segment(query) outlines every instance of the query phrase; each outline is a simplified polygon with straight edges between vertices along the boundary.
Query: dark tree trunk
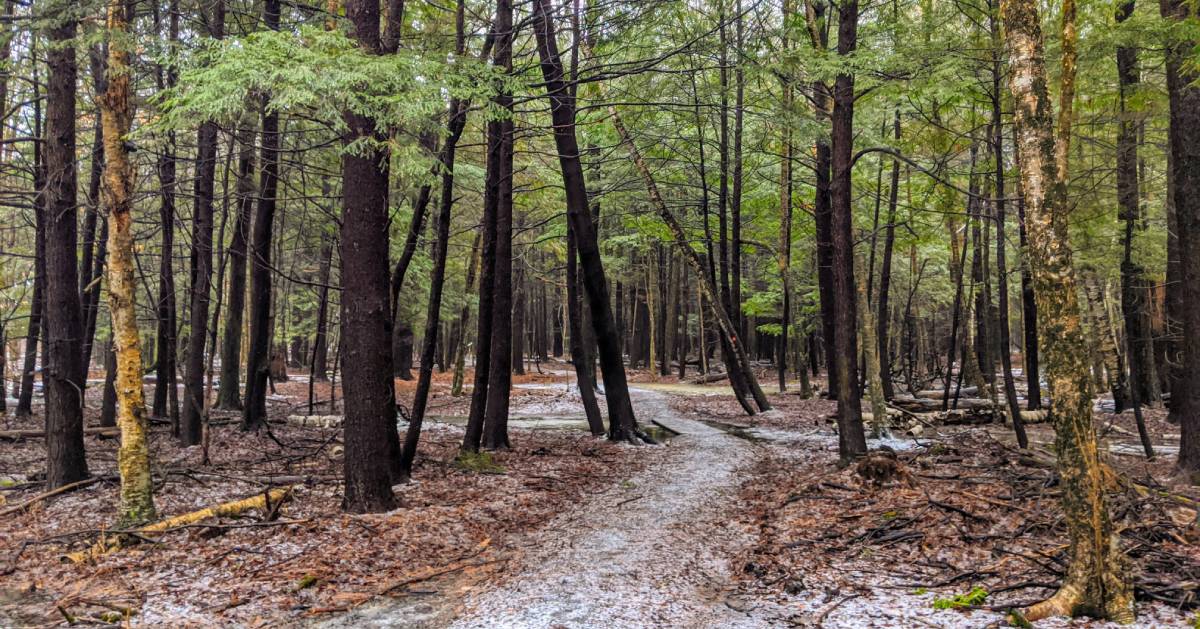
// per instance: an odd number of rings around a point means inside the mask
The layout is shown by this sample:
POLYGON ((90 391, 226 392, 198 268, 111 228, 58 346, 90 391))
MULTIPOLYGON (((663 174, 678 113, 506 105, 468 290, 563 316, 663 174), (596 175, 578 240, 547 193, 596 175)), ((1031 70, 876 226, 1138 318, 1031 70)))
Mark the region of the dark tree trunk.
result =
MULTIPOLYGON (((1041 386, 1039 364, 1038 308, 1034 292, 1030 266, 1028 258, 1028 236, 1025 212, 1025 203, 1023 186, 1018 178, 1018 197, 1017 201, 1018 217, 1019 241, 1022 253, 1021 274, 1022 313, 1023 329, 1023 373, 1027 382, 1027 408, 1031 410, 1041 409, 1041 386)), ((1014 154, 1019 165, 1020 159, 1019 149, 1014 148, 1014 154)))
MULTIPOLYGON (((1171 415, 1179 420, 1181 435, 1178 468, 1190 473, 1200 471, 1200 157, 1194 148, 1200 145, 1200 87, 1196 87, 1197 71, 1183 59, 1195 42, 1174 42, 1168 51, 1167 75, 1170 106, 1170 145, 1173 158, 1174 186, 1171 192, 1177 219, 1178 249, 1182 283, 1182 307, 1179 313, 1182 326, 1182 363, 1177 370, 1171 393, 1171 415)), ((1180 20, 1195 18, 1194 10, 1181 0, 1166 0, 1162 5, 1164 17, 1180 20)))
MULTIPOLYGON (((185 389, 179 434, 180 443, 185 446, 198 445, 201 441, 204 418, 207 412, 204 384, 205 353, 208 335, 210 295, 213 259, 212 249, 218 125, 215 121, 206 121, 200 125, 197 138, 198 149, 194 190, 195 197, 192 227, 191 279, 190 300, 190 331, 184 378, 185 389)), ((218 40, 224 37, 224 1, 217 1, 205 17, 210 37, 218 40)), ((278 20, 276 4, 276 28, 278 20)))
MULTIPOLYGON (((895 395, 892 373, 892 360, 890 334, 890 291, 892 275, 892 264, 894 252, 896 214, 898 203, 898 192, 900 180, 900 163, 898 159, 893 161, 891 173, 888 206, 887 224, 885 230, 884 248, 881 263, 879 292, 876 311, 876 331, 878 346, 878 355, 881 366, 881 384, 884 398, 890 401, 895 395)), ((898 143, 901 138, 901 121, 898 109, 893 116, 893 137, 898 143)))
POLYGON ((20 388, 16 413, 17 417, 29 417, 32 413, 33 388, 37 365, 39 342, 44 343, 44 338, 41 333, 44 324, 43 317, 45 306, 45 243, 46 223, 45 166, 41 127, 41 99, 35 100, 35 136, 40 139, 34 143, 34 184, 35 192, 34 205, 35 231, 35 276, 26 335, 24 359, 20 376, 20 388))
POLYGON ((45 485, 50 490, 88 477, 83 440, 82 392, 84 376, 81 364, 83 327, 77 268, 77 245, 76 100, 77 68, 73 46, 78 24, 67 6, 63 14, 52 16, 55 23, 48 30, 50 46, 47 52, 48 66, 45 153, 46 180, 45 197, 45 281, 46 359, 43 372, 46 391, 46 424, 47 470, 45 485))
POLYGON ((610 420, 609 439, 634 441, 639 432, 631 403, 614 320, 609 301, 608 290, 595 228, 589 208, 587 191, 575 127, 575 99, 563 80, 563 66, 559 55, 549 0, 534 0, 535 28, 542 71, 550 102, 557 151, 567 197, 568 220, 575 236, 583 277, 583 283, 596 339, 610 420))
POLYGON ((590 363, 590 356, 584 343, 583 332, 583 305, 580 301, 576 236, 572 224, 568 220, 567 229, 567 249, 566 286, 569 333, 569 343, 572 363, 575 370, 577 384, 591 433, 597 436, 604 434, 604 426, 595 393, 595 383, 590 363))
POLYGON ((513 375, 524 375, 524 359, 526 352, 526 336, 528 324, 527 319, 527 290, 524 269, 518 268, 511 283, 514 293, 513 298, 511 367, 513 375))
MULTIPOLYGON (((511 376, 513 293, 512 272, 512 239, 513 209, 512 194, 514 123, 510 117, 500 121, 498 143, 498 171, 492 295, 493 295, 489 376, 482 445, 486 449, 500 449, 510 447, 507 428, 511 376)), ((512 51, 514 35, 512 0, 497 0, 495 27, 498 39, 492 63, 508 73, 512 73, 512 51)), ((513 107, 512 95, 502 91, 495 99, 498 108, 512 112, 513 107)))
POLYGON ((311 378, 316 381, 328 382, 328 318, 329 284, 331 280, 331 267, 333 247, 328 241, 322 245, 321 258, 318 275, 319 289, 317 318, 311 369, 311 378))
MULTIPOLYGON (((104 263, 96 264, 96 260, 104 258, 106 243, 96 241, 96 231, 100 216, 100 185, 104 162, 103 135, 102 126, 97 123, 93 137, 87 202, 88 206, 84 224, 83 247, 79 270, 81 308, 84 324, 84 330, 82 362, 85 380, 90 369, 92 350, 99 306, 99 282, 104 263)), ((94 90, 97 95, 104 93, 107 88, 104 76, 105 60, 98 46, 93 46, 89 53, 94 90)), ((7 60, 9 54, 4 50, 2 57, 7 60)), ((4 100, 0 98, 0 106, 4 106, 4 100)), ((8 2, 6 6, 11 7, 14 3, 8 2)))
POLYGON ((1002 82, 1003 72, 1001 64, 1003 44, 998 17, 998 0, 989 0, 992 7, 990 18, 992 44, 992 115, 991 119, 992 145, 995 172, 994 179, 996 234, 996 251, 999 313, 998 326, 1000 353, 1005 398, 1010 419, 1020 448, 1028 448, 1028 441, 1013 379, 1011 359, 1011 344, 1009 318, 1006 224, 1006 195, 1002 116, 1002 82))
POLYGON ((229 302, 226 312, 221 351, 221 374, 216 403, 218 409, 237 410, 242 408, 240 385, 241 376, 240 371, 242 340, 242 329, 245 312, 248 241, 256 186, 253 178, 255 128, 243 121, 246 126, 238 130, 238 154, 236 187, 237 205, 237 215, 229 248, 229 302))
MULTIPOLYGON (((342 154, 343 181, 343 211, 340 238, 342 269, 342 331, 345 417, 343 428, 345 447, 345 480, 343 509, 350 512, 383 512, 394 507, 392 458, 396 416, 390 352, 378 350, 389 346, 391 317, 387 268, 380 262, 388 256, 388 178, 382 151, 373 148, 361 153, 342 154)), ((368 53, 380 53, 380 5, 375 0, 349 0, 346 7, 356 41, 368 53)), ((348 110, 343 117, 348 128, 345 143, 380 135, 374 120, 348 110)), ((264 171, 269 162, 264 155, 264 171)))
MULTIPOLYGON (((481 444, 486 406, 491 358, 492 314, 494 308, 493 291, 496 243, 496 214, 500 183, 501 126, 499 120, 490 120, 486 126, 487 146, 487 166, 483 212, 480 229, 482 236, 479 275, 479 299, 472 396, 462 449, 469 452, 477 452, 481 444)), ((494 26, 498 37, 507 35, 494 26)))
POLYGON ((745 74, 743 65, 744 23, 741 0, 735 0, 735 54, 736 60, 734 73, 735 93, 733 143, 732 195, 730 209, 732 247, 730 252, 732 317, 739 337, 744 340, 747 335, 747 325, 742 313, 741 304, 742 261, 741 257, 742 243, 742 221, 741 217, 743 190, 743 141, 745 74))
MULTIPOLYGON (((432 183, 425 183, 418 191, 413 200, 413 214, 401 255, 392 273, 390 282, 392 315, 393 321, 391 345, 393 354, 394 375, 403 380, 411 380, 412 358, 414 343, 414 333, 399 305, 399 298, 407 273, 425 227, 425 219, 432 193, 432 183)), ((436 151, 436 135, 426 133, 421 135, 420 142, 425 149, 431 152, 436 151)), ((385 47, 384 52, 396 52, 385 47)), ((437 175, 436 167, 431 175, 437 175)))
MULTIPOLYGON (((1132 111, 1129 101, 1134 96, 1140 82, 1137 49, 1132 47, 1117 47, 1117 59, 1121 118, 1118 135, 1116 157, 1119 217, 1125 224, 1121 285, 1122 307, 1127 349, 1125 353, 1130 373, 1131 398, 1153 404, 1160 400, 1159 387, 1154 372, 1154 351, 1147 308, 1145 270, 1133 259, 1134 243, 1144 229, 1141 215, 1138 173, 1138 130, 1140 126, 1137 113, 1132 111)), ((1117 8, 1117 20, 1122 23, 1133 14, 1134 0, 1126 0, 1117 8)))
POLYGON ((117 398, 115 386, 115 379, 117 367, 116 360, 116 353, 113 348, 111 337, 106 343, 105 360, 105 379, 103 387, 101 411, 99 419, 99 427, 116 427, 116 410, 117 398))
MULTIPOLYGON (((436 240, 433 254, 434 262, 427 311, 426 327, 419 368, 418 381, 399 466, 402 477, 410 477, 432 380, 433 354, 437 346, 442 296, 444 285, 449 234, 454 198, 454 187, 456 148, 465 126, 468 104, 452 98, 448 113, 448 134, 439 156, 441 171, 441 187, 438 214, 436 218, 436 240)), ((465 13, 464 0, 458 0, 456 10, 456 53, 461 56, 465 50, 465 13)))
MULTIPOLYGON (((251 245, 249 347, 241 429, 246 430, 257 430, 266 424, 265 400, 269 374, 269 357, 271 345, 271 308, 272 286, 271 252, 273 225, 277 202, 280 138, 278 113, 270 109, 269 95, 263 98, 260 182, 260 193, 254 217, 251 245)), ((279 30, 280 0, 266 0, 263 11, 264 23, 269 30, 279 30)))
MULTIPOLYGON (((837 305, 834 318, 835 350, 834 363, 837 375, 839 452, 841 459, 845 461, 865 453, 866 444, 863 426, 857 364, 857 318, 852 223, 852 189, 851 185, 853 141, 854 76, 842 73, 837 75, 834 87, 831 142, 831 177, 830 188, 833 297, 837 305)), ((845 0, 839 5, 838 54, 843 57, 852 54, 856 47, 858 15, 858 0, 845 0)))

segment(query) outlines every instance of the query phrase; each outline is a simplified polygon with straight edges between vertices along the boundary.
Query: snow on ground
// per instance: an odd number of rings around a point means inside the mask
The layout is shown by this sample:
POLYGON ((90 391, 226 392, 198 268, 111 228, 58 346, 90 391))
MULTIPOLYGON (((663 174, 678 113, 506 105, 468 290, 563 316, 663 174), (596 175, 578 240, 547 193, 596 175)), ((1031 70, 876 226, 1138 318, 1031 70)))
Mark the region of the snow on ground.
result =
POLYGON ((678 433, 667 459, 557 519, 521 545, 530 549, 511 578, 493 588, 468 595, 463 611, 451 627, 598 627, 699 626, 744 627, 764 626, 761 620, 735 610, 724 600, 731 573, 719 538, 738 544, 733 531, 713 531, 712 518, 736 495, 741 467, 753 459, 754 445, 696 421, 684 419, 670 411, 661 393, 637 392, 634 400, 641 422, 654 421, 678 433))

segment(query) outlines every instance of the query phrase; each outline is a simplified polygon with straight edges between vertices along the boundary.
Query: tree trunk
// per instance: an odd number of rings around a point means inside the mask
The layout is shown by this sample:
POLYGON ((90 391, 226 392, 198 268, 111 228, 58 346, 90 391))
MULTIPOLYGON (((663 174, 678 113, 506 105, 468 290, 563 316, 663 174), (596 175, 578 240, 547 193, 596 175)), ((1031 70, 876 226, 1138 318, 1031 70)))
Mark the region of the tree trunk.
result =
MULTIPOLYGON (((34 142, 34 179, 35 197, 34 201, 35 241, 34 285, 31 297, 30 312, 25 340, 25 352, 19 384, 18 403, 15 412, 17 417, 28 417, 32 415, 32 401, 34 380, 37 369, 37 361, 39 341, 44 344, 45 340, 41 334, 45 304, 45 262, 46 258, 45 251, 46 215, 45 172, 43 141, 34 142)), ((35 137, 41 138, 41 99, 34 102, 35 137)))
MULTIPOLYGON (((466 329, 469 322, 470 304, 465 302, 460 311, 456 329, 457 339, 455 343, 454 370, 451 391, 453 397, 461 397, 465 374, 466 334, 466 329)), ((464 294, 469 295, 474 287, 477 271, 482 235, 479 231, 476 231, 468 267, 464 294)))
MULTIPOLYGON (((181 445, 188 446, 201 444, 204 417, 208 411, 204 386, 204 358, 208 333, 212 267, 212 249, 218 125, 214 120, 201 123, 197 138, 198 149, 195 184, 195 200, 192 227, 191 281, 190 298, 190 331, 184 377, 184 396, 179 435, 181 445)), ((217 1, 206 18, 210 37, 218 40, 224 37, 224 1, 217 1)))
MULTIPOLYGON (((102 124, 96 124, 92 145, 89 183, 87 193, 88 210, 85 217, 82 255, 79 268, 81 310, 84 322, 84 330, 82 362, 85 380, 89 372, 99 306, 99 281, 104 265, 96 262, 105 258, 102 251, 106 246, 106 241, 96 242, 96 230, 101 212, 100 203, 100 188, 104 159, 102 124)), ((92 46, 89 52, 95 92, 98 97, 106 91, 104 76, 105 60, 98 46, 92 46)), ((9 54, 6 47, 0 54, 7 61, 9 54)), ((14 2, 6 2, 6 8, 10 10, 14 2)), ((11 40, 5 39, 4 47, 10 46, 11 40)), ((4 101, 0 99, 0 107, 6 107, 4 101)))
MULTIPOLYGON (((1028 609, 1026 616, 1031 621, 1055 615, 1088 615, 1127 623, 1134 621, 1133 596, 1127 563, 1119 548, 1108 514, 1102 466, 1092 416, 1092 403, 1087 394, 1087 362, 1081 310, 1068 232, 1069 208, 1065 167, 1056 161, 1056 145, 1046 74, 1040 20, 1035 3, 1030 0, 1002 0, 1001 8, 1010 58, 1010 86, 1015 102, 1016 136, 1021 157, 1020 168, 1028 211, 1029 256, 1039 315, 1039 329, 1045 333, 1048 377, 1051 387, 1051 413, 1055 423, 1057 460, 1070 547, 1067 576, 1055 596, 1028 609)), ((1064 5, 1064 40, 1074 39, 1073 7, 1064 5)), ((1074 64, 1064 63, 1064 85, 1073 82, 1074 64)), ((1065 99, 1068 111, 1059 112, 1069 133, 1070 101, 1065 99)))
MULTIPOLYGON (((881 261, 879 293, 875 312, 877 345, 877 355, 881 365, 880 376, 883 395, 888 401, 894 397, 894 386, 892 376, 892 358, 890 336, 890 294, 895 237, 896 216, 900 178, 900 161, 894 158, 892 165, 889 194, 887 222, 885 228, 884 249, 881 261)), ((893 137, 898 143, 901 138, 901 123, 899 110, 895 110, 893 122, 893 137)))
POLYGON ((719 326, 727 371, 743 409, 753 415, 754 409, 742 396, 734 379, 739 379, 752 393, 759 410, 766 411, 772 407, 758 384, 742 343, 727 312, 720 305, 720 295, 711 275, 707 273, 703 262, 691 247, 681 226, 669 210, 659 192, 652 173, 614 107, 609 107, 612 121, 617 130, 622 142, 630 153, 647 189, 651 202, 672 234, 677 248, 691 266, 700 280, 698 284, 704 299, 708 302, 719 326))
MULTIPOLYGON (((345 354, 343 363, 345 468, 343 510, 357 513, 390 511, 395 505, 391 460, 396 417, 391 353, 378 350, 389 346, 391 313, 387 269, 380 261, 388 258, 388 180, 383 151, 373 147, 361 152, 343 152, 343 211, 340 238, 342 297, 341 338, 345 354)), ((375 0, 348 0, 345 11, 353 26, 352 35, 368 55, 380 53, 380 5, 375 0)), ((348 131, 344 140, 347 144, 367 138, 380 138, 376 121, 349 110, 343 114, 348 131)), ((269 162, 264 155, 264 171, 269 162)))
MULTIPOLYGON (((272 285, 271 249, 274 218, 277 202, 280 138, 278 113, 270 109, 269 95, 263 97, 260 181, 260 192, 254 218, 251 245, 249 347, 241 429, 256 430, 266 425, 265 399, 269 375, 269 356, 271 348, 271 307, 272 285)), ((271 30, 279 30, 280 0, 266 0, 263 10, 264 25, 271 30)), ((347 494, 347 505, 351 502, 347 494)))
POLYGON ((233 234, 229 248, 230 261, 228 298, 221 352, 221 374, 216 403, 217 408, 239 411, 242 407, 241 391, 239 387, 243 327, 245 311, 247 258, 251 217, 256 190, 253 174, 254 168, 254 148, 255 127, 247 116, 237 134, 239 147, 236 184, 237 212, 233 234))
MULTIPOLYGON (((837 375, 839 454, 843 462, 866 453, 865 433, 863 429, 860 391, 858 387, 856 319, 852 219, 852 189, 851 185, 853 141, 854 76, 847 73, 840 73, 836 77, 833 98, 831 145, 831 180, 830 184, 831 214, 833 296, 837 304, 834 320, 835 350, 834 363, 837 375)), ((857 0, 845 0, 839 6, 838 41, 838 56, 847 56, 853 53, 857 44, 858 10, 857 0)))
MULTIPOLYGON (((513 182, 513 158, 515 126, 511 115, 499 122, 496 152, 498 170, 492 287, 491 331, 486 408, 484 412, 482 446, 487 449, 507 449, 510 445, 507 430, 511 374, 513 297, 512 270, 513 182)), ((511 0, 497 0, 495 23, 497 42, 493 55, 493 65, 508 74, 512 74, 512 57, 515 26, 513 22, 513 5, 511 0)), ((506 91, 501 89, 494 100, 498 108, 509 112, 513 111, 513 97, 506 91)))
MULTIPOLYGON (((1170 141, 1174 179, 1171 193, 1176 216, 1182 300, 1178 312, 1182 326, 1182 361, 1176 371, 1171 393, 1171 414, 1180 424, 1181 437, 1178 467, 1188 473, 1200 472, 1200 158, 1194 150, 1200 140, 1200 88, 1196 87, 1197 71, 1184 59, 1196 42, 1172 42, 1168 52, 1168 91, 1170 102, 1170 141)), ((1167 0, 1162 4, 1164 16, 1177 20, 1190 20, 1196 17, 1195 9, 1180 0, 1167 0)))
POLYGON ((582 280, 597 344, 609 415, 609 439, 614 440, 634 441, 640 434, 630 399, 615 322, 609 301, 608 289, 594 223, 589 209, 586 183, 583 172, 575 126, 575 99, 563 80, 563 66, 559 55, 549 0, 534 0, 534 25, 542 71, 550 103, 556 147, 567 197, 568 222, 573 232, 583 276, 582 280))
MULTIPOLYGON (((1029 250, 1025 194, 1023 181, 1018 176, 1017 183, 1017 198, 1019 242, 1021 251, 1021 282, 1023 341, 1023 371, 1027 384, 1027 409, 1032 410, 1041 409, 1041 384, 1037 302, 1034 293, 1029 250)), ((1019 170, 1021 162, 1020 146, 1013 128, 1014 157, 1019 170)))
POLYGON ((998 305, 999 313, 998 326, 1000 354, 1005 397, 1009 418, 1013 426, 1019 447, 1023 449, 1028 448, 1028 439, 1021 414, 1012 371, 1009 313, 1009 294, 1007 264, 1005 164, 1004 160, 1001 83, 1003 75, 1001 60, 1003 44, 998 15, 999 0, 988 0, 991 11, 989 18, 992 41, 992 103, 991 120, 992 146, 995 171, 994 178, 996 233, 996 256, 998 287, 998 305))
MULTIPOLYGON (((431 384, 434 352, 437 346, 442 296, 444 285, 449 234, 454 198, 455 161, 457 144, 464 129, 469 105, 456 98, 450 101, 448 113, 448 134, 439 156, 441 172, 441 187, 438 214, 436 218, 436 237, 433 255, 434 261, 426 318, 426 326, 419 369, 418 381, 399 466, 403 477, 411 476, 412 469, 431 384)), ((465 51, 465 13, 464 0, 458 0, 456 8, 456 55, 461 56, 465 51)))
POLYGON ((51 489, 84 479, 88 474, 83 441, 82 388, 84 376, 81 364, 83 330, 77 268, 77 256, 76 91, 77 69, 73 44, 77 33, 77 21, 70 6, 63 5, 63 13, 51 16, 52 25, 48 30, 50 45, 46 54, 49 71, 46 96, 45 178, 45 296, 46 348, 43 372, 46 394, 47 469, 46 488, 51 489))
POLYGON ((113 39, 109 40, 106 90, 100 101, 106 160, 102 188, 110 228, 109 243, 109 296, 116 355, 117 422, 121 438, 117 458, 121 481, 119 516, 119 526, 136 526, 154 520, 153 486, 149 460, 148 429, 144 407, 140 345, 137 321, 132 216, 135 170, 124 141, 130 130, 134 112, 131 96, 131 55, 122 37, 127 35, 129 16, 133 11, 133 5, 125 0, 109 0, 107 8, 107 28, 113 39))

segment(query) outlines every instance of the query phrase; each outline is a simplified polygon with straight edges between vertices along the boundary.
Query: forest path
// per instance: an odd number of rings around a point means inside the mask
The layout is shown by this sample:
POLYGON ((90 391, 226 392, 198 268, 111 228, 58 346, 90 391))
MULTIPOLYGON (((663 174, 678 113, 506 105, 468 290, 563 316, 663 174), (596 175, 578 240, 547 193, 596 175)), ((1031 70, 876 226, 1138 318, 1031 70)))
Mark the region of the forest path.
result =
POLYGON ((749 541, 724 523, 726 510, 736 498, 739 482, 738 470, 756 460, 759 446, 673 412, 664 393, 634 390, 634 405, 641 423, 654 421, 680 434, 672 439, 666 459, 560 516, 516 545, 527 550, 501 581, 470 593, 451 627, 533 627, 762 626, 762 622, 734 609, 735 603, 726 601, 730 572, 728 558, 739 544, 749 541))

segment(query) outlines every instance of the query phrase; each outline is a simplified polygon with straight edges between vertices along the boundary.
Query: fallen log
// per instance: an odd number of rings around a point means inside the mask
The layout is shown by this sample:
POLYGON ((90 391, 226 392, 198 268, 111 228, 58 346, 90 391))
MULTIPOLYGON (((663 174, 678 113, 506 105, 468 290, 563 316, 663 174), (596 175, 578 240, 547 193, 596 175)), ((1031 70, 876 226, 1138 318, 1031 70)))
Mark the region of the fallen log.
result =
POLYGON ((110 475, 95 476, 59 487, 36 495, 22 502, 0 511, 0 518, 19 512, 23 511, 34 504, 51 497, 91 485, 98 482, 105 480, 115 479, 117 477, 110 475))
POLYGON ((289 415, 287 418, 287 424, 295 426, 310 427, 333 428, 341 426, 344 417, 340 415, 289 415))
POLYGON ((179 527, 195 524, 205 519, 234 516, 253 509, 258 509, 265 512, 272 511, 282 502, 289 498, 293 488, 289 486, 272 490, 243 499, 225 503, 166 519, 147 526, 104 536, 87 550, 70 553, 64 557, 76 563, 95 560, 129 545, 133 539, 143 539, 156 533, 163 533, 179 527))
MULTIPOLYGON (((940 400, 945 397, 945 391, 941 389, 932 389, 928 390, 921 390, 916 393, 916 397, 921 398, 932 398, 940 400)), ((952 398, 957 395, 960 396, 970 396, 979 394, 978 386, 966 386, 956 391, 952 386, 950 393, 952 398)))
MULTIPOLYGON (((17 440, 33 438, 45 438, 45 431, 40 429, 29 429, 27 430, 12 430, 0 431, 0 440, 17 440)), ((87 435, 109 437, 119 437, 119 430, 117 427, 84 427, 84 434, 87 435)))
POLYGON ((687 381, 688 384, 707 384, 724 380, 728 378, 728 374, 723 372, 713 372, 697 377, 693 378, 687 381))

